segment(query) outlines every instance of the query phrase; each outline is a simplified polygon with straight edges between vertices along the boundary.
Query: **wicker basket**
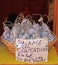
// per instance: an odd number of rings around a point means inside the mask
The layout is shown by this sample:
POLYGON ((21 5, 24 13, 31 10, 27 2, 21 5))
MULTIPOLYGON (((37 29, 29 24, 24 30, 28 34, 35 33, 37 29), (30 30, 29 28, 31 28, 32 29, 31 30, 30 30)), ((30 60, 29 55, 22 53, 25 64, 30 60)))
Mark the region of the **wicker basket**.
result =
POLYGON ((15 53, 16 47, 15 48, 15 43, 11 42, 10 42, 6 40, 1 37, 0 38, 1 42, 9 49, 11 53, 15 53))
MULTIPOLYGON (((15 48, 15 43, 11 42, 10 42, 6 40, 1 37, 0 38, 2 43, 4 43, 8 49, 9 49, 11 53, 15 54, 16 46, 15 48)), ((57 39, 53 40, 55 41, 49 43, 48 46, 49 51, 55 43, 57 39)))

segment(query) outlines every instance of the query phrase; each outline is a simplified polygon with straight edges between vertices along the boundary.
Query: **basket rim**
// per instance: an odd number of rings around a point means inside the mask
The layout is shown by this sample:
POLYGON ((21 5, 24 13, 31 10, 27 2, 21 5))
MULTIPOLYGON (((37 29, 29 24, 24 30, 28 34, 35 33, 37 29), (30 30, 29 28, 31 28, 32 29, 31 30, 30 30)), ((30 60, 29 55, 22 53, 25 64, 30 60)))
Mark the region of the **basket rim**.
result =
MULTIPOLYGON (((16 42, 11 42, 3 38, 3 36, 0 37, 1 39, 2 40, 3 40, 10 43, 14 43, 16 42)), ((56 37, 54 41, 53 39, 53 41, 48 43, 48 44, 53 42, 54 44, 57 40, 57 37, 55 36, 56 37)), ((41 38, 36 38, 39 39, 41 38)), ((29 39, 24 39, 27 40, 29 39)), ((20 39, 22 39, 21 37, 20 39)), ((47 37, 46 39, 48 39, 47 37)), ((42 39, 43 39, 43 38, 42 37, 42 39)), ((31 40, 31 39, 30 38, 30 40, 31 40)))

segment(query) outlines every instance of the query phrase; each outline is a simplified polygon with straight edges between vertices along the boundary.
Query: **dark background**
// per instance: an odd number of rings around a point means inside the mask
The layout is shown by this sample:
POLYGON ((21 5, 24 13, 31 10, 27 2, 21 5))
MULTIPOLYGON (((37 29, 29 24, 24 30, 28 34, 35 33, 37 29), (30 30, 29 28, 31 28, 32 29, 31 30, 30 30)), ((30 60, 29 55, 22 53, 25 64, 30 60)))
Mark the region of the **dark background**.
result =
POLYGON ((9 13, 14 12, 18 14, 21 12, 24 12, 25 15, 32 14, 30 15, 35 14, 40 14, 44 15, 44 14, 48 15, 48 11, 49 7, 48 0, 0 0, 0 35, 1 35, 3 31, 3 27, 2 24, 5 19, 8 15, 9 13))

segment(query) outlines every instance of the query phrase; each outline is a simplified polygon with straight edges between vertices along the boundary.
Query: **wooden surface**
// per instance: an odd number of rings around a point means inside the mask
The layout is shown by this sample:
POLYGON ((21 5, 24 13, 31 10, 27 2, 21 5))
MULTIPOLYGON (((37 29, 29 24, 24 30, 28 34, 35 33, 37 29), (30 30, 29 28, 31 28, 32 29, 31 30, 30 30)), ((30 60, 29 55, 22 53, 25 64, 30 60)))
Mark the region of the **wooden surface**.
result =
POLYGON ((57 37, 57 41, 55 45, 57 53, 58 55, 58 0, 54 0, 54 20, 55 24, 54 29, 55 27, 55 33, 57 37))

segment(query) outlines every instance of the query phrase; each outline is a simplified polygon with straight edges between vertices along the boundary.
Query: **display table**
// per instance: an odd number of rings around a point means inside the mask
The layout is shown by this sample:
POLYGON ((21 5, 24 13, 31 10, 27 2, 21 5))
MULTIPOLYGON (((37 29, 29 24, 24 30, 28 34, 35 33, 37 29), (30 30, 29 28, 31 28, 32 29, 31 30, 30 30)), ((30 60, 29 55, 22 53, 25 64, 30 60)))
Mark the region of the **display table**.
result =
MULTIPOLYGON (((0 64, 28 64, 25 62, 26 63, 22 62, 16 61, 15 56, 4 46, 0 46, 0 64)), ((48 57, 48 62, 42 62, 36 64, 58 64, 58 57, 56 53, 54 46, 49 52, 48 57)))

